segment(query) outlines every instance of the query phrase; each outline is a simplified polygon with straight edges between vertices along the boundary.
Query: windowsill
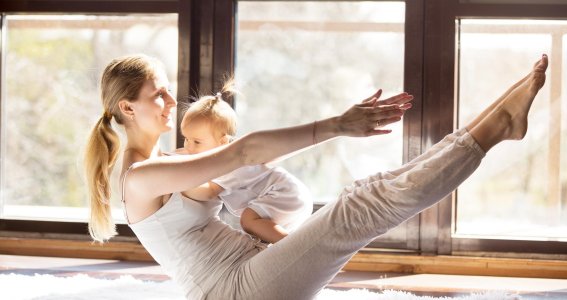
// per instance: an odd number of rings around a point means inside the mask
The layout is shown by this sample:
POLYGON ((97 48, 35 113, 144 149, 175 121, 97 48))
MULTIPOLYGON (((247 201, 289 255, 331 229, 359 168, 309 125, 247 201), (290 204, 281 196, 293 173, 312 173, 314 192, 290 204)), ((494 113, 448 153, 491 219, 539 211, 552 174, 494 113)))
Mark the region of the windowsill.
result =
POLYGON ((80 258, 109 259, 133 261, 153 261, 153 259, 147 252, 139 242, 131 241, 112 241, 102 244, 96 243, 91 240, 77 240, 34 238, 8 237, 0 237, 0 254, 17 255, 42 256, 80 258))
MULTIPOLYGON (((72 207, 50 206, 28 205, 7 205, 9 204, 3 206, 2 219, 38 221, 76 222, 88 222, 89 214, 89 209, 86 207, 72 207)), ((113 220, 118 224, 126 224, 125 219, 121 208, 112 208, 112 214, 113 220)))
POLYGON ((434 255, 403 255, 397 254, 379 253, 363 250, 355 255, 343 269, 353 271, 392 272, 396 273, 419 274, 475 275, 482 276, 498 276, 521 277, 544 278, 558 278, 567 279, 567 261, 563 260, 553 260, 514 258, 498 258, 488 257, 466 256, 434 255))
MULTIPOLYGON (((567 279, 567 261, 559 260, 477 257, 470 256, 426 255, 380 252, 370 249, 363 249, 349 261, 343 270, 356 271, 388 272, 412 274, 439 274, 462 275, 499 276, 545 278, 562 278, 567 279)), ((88 241, 81 241, 46 239, 32 239, 5 237, 0 237, 0 254, 38 256, 107 259, 134 261, 154 261, 140 243, 112 241, 101 245, 88 241)))

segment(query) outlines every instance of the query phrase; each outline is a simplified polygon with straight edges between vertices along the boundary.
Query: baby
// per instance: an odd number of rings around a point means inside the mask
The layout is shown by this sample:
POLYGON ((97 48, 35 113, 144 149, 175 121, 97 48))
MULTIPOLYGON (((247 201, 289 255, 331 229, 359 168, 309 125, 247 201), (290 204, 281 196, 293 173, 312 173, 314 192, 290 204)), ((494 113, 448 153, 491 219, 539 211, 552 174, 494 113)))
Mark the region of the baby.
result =
MULTIPOLYGON (((184 191, 183 194, 196 200, 206 200, 218 197, 222 200, 230 213, 240 217, 240 223, 243 230, 269 243, 274 243, 280 240, 306 220, 311 214, 313 205, 309 191, 302 182, 281 167, 271 168, 265 165, 256 165, 243 167, 194 189, 184 191)), ((194 154, 209 150, 228 143, 233 139, 236 131, 236 114, 229 104, 222 100, 222 96, 219 92, 216 96, 206 96, 193 103, 185 113, 181 123, 181 132, 185 139, 184 144, 184 151, 189 154, 194 154)))

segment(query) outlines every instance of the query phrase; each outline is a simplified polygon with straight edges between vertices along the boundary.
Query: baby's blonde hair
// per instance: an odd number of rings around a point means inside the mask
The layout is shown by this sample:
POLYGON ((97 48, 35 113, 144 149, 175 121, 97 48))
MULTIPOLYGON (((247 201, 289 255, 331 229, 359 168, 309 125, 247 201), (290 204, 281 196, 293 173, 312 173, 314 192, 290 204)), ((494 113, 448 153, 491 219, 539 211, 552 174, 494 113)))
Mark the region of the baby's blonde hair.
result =
POLYGON ((229 79, 223 86, 222 91, 213 96, 209 95, 199 97, 198 100, 192 103, 184 114, 180 127, 184 128, 193 120, 201 119, 209 121, 216 138, 217 139, 227 136, 230 140, 236 135, 236 113, 228 103, 223 100, 222 95, 226 94, 230 95, 236 93, 233 79, 229 79))

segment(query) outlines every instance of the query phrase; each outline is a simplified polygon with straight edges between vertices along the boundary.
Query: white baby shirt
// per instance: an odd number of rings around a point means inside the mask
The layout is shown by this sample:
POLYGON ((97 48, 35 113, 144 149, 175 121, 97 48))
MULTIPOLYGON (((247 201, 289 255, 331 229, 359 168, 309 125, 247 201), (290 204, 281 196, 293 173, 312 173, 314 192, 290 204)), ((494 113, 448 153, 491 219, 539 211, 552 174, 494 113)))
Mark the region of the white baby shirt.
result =
POLYGON ((225 189, 218 195, 229 211, 236 216, 240 216, 246 207, 251 208, 263 218, 267 218, 289 231, 293 231, 296 227, 302 223, 311 215, 313 207, 312 199, 309 190, 301 181, 281 167, 271 168, 265 165, 255 165, 242 167, 212 181, 225 189))

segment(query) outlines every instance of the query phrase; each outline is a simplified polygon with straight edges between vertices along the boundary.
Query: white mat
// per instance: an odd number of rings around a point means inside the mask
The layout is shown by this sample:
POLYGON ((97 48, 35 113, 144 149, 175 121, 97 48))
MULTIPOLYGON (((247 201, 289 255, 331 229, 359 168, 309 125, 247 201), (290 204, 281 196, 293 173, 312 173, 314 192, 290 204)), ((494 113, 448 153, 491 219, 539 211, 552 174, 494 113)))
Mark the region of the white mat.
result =
MULTIPOLYGON (((50 275, 40 275, 30 276, 15 274, 0 274, 0 298, 8 300, 28 300, 32 299, 51 300, 89 300, 93 299, 110 300, 135 299, 146 300, 184 300, 182 292, 171 280, 162 282, 142 281, 128 275, 122 276, 118 279, 98 279, 82 274, 71 277, 58 277, 50 275)), ((355 289, 347 291, 340 291, 325 289, 318 295, 317 300, 416 300, 443 299, 476 300, 510 300, 522 299, 517 295, 510 295, 503 292, 492 292, 452 298, 446 297, 439 298, 413 295, 409 293, 398 291, 386 291, 382 293, 376 293, 365 290, 355 289)))

